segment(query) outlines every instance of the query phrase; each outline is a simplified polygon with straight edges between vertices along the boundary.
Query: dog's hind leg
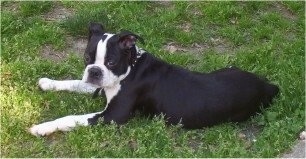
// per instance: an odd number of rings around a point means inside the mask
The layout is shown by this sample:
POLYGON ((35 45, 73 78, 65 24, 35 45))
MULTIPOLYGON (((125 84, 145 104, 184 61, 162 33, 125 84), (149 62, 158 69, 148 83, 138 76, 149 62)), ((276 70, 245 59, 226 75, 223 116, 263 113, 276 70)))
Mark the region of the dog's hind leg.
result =
POLYGON ((75 127, 79 125, 80 126, 88 126, 89 124, 88 119, 93 117, 97 114, 102 113, 100 112, 96 112, 98 113, 94 113, 82 115, 72 115, 64 117, 51 121, 47 122, 32 126, 29 130, 29 131, 32 135, 39 136, 45 136, 50 134, 56 131, 69 131, 73 129, 75 127))
POLYGON ((43 90, 45 91, 49 90, 58 91, 65 91, 83 93, 94 93, 97 88, 87 83, 85 83, 81 80, 64 80, 62 81, 58 80, 54 80, 47 78, 41 78, 38 83, 39 87, 43 90))

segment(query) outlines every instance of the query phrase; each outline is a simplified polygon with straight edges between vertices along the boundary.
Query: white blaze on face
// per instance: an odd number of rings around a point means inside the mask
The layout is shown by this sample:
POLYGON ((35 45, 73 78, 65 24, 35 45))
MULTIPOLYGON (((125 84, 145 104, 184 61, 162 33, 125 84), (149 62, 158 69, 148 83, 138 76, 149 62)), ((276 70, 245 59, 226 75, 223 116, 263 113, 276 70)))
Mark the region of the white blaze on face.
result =
POLYGON ((105 55, 106 57, 106 46, 109 39, 113 36, 115 35, 113 34, 103 34, 108 36, 107 37, 103 42, 102 38, 98 43, 96 53, 96 58, 94 64, 97 65, 104 65, 105 55))
POLYGON ((128 74, 130 71, 130 65, 127 69, 126 73, 119 76, 114 75, 112 71, 110 70, 104 65, 105 61, 106 52, 107 52, 106 48, 108 40, 113 36, 115 35, 113 34, 104 34, 108 36, 107 37, 104 41, 102 40, 99 41, 97 46, 95 62, 92 64, 87 66, 84 72, 83 79, 81 80, 86 81, 89 75, 88 70, 93 67, 95 66, 100 68, 102 71, 102 80, 100 81, 100 85, 95 87, 101 87, 111 89, 120 83, 120 81, 124 79, 128 74))

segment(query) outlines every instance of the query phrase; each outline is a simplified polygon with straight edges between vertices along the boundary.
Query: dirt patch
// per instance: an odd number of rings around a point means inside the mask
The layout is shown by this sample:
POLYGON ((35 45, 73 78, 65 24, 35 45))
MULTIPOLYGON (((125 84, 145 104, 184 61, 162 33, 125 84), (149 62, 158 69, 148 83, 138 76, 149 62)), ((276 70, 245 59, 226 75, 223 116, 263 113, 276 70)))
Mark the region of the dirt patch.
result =
POLYGON ((67 18, 73 15, 74 13, 75 12, 71 9, 68 9, 63 6, 59 3, 57 3, 59 2, 55 3, 53 9, 49 12, 47 12, 47 13, 43 15, 43 18, 47 21, 59 21, 67 18))
POLYGON ((281 13, 283 17, 284 17, 291 20, 297 20, 297 16, 288 8, 280 2, 274 2, 273 4, 272 2, 272 7, 271 9, 273 10, 281 13))
POLYGON ((54 62, 60 62, 66 59, 70 54, 74 54, 80 57, 82 57, 85 51, 87 44, 87 39, 83 38, 77 38, 69 37, 69 35, 66 39, 66 43, 67 43, 66 49, 65 49, 61 51, 54 49, 52 45, 44 45, 42 48, 41 54, 42 58, 51 60, 54 62))
POLYGON ((128 148, 133 151, 136 151, 138 148, 138 144, 136 140, 130 140, 128 143, 128 148))
POLYGON ((77 42, 72 45, 74 47, 72 47, 75 52, 82 56, 83 56, 84 53, 87 46, 87 41, 86 39, 82 39, 80 38, 75 41, 77 42))
MULTIPOLYGON (((273 2, 270 7, 272 11, 276 12, 281 14, 282 16, 283 17, 291 21, 295 21, 298 20, 298 17, 286 6, 281 2, 273 2)), ((286 32, 285 35, 287 39, 287 40, 291 41, 295 40, 296 37, 294 33, 290 32, 286 32)))
POLYGON ((193 26, 189 23, 182 23, 182 24, 177 27, 181 29, 185 32, 190 32, 192 27, 193 26))
POLYGON ((175 42, 171 42, 165 45, 164 46, 164 50, 168 51, 166 52, 175 53, 180 53, 184 52, 185 53, 196 54, 200 54, 207 49, 207 46, 203 45, 203 46, 196 43, 195 43, 188 47, 183 47, 180 45, 175 43, 175 42))
MULTIPOLYGON (((54 62, 58 62, 62 61, 68 57, 70 53, 75 53, 79 56, 83 54, 86 48, 87 42, 87 40, 82 38, 77 38, 69 37, 70 36, 66 37, 66 43, 67 45, 64 50, 60 51, 57 50, 52 47, 52 45, 47 45, 43 46, 41 55, 44 59, 48 59, 54 61, 54 62)), ((54 2, 53 7, 50 11, 43 15, 41 16, 47 21, 60 21, 66 19, 74 14, 74 10, 66 8, 59 2, 54 2)))
POLYGON ((245 128, 240 132, 238 136, 241 138, 251 141, 256 141, 256 138, 263 129, 263 127, 258 125, 251 125, 245 128))
POLYGON ((196 16, 203 16, 203 13, 200 11, 196 9, 195 9, 191 11, 192 14, 196 16))
POLYGON ((53 50, 55 49, 51 46, 53 45, 50 45, 46 44, 48 45, 43 46, 41 53, 42 58, 54 61, 54 62, 58 62, 66 58, 67 56, 67 54, 63 51, 59 51, 53 50))
POLYGON ((5 11, 3 10, 8 11, 15 12, 19 11, 19 6, 20 8, 19 2, 9 2, 3 3, 2 1, 1 6, 1 11, 5 11))
POLYGON ((215 38, 211 37, 213 38, 210 38, 210 44, 215 52, 220 53, 232 53, 234 50, 231 43, 228 41, 219 37, 215 38))
POLYGON ((184 47, 174 42, 171 42, 165 45, 164 46, 164 50, 171 53, 181 53, 181 52, 193 54, 202 54, 208 51, 214 51, 214 52, 222 54, 223 53, 233 53, 234 51, 234 49, 231 44, 227 41, 221 38, 210 38, 209 42, 202 44, 194 43, 189 46, 185 47, 184 47))
POLYGON ((160 1, 156 2, 156 3, 162 6, 168 7, 172 6, 172 2, 170 1, 160 1))
POLYGON ((188 141, 188 146, 190 147, 195 151, 199 150, 199 149, 202 145, 203 143, 198 139, 194 139, 190 138, 188 141))
POLYGON ((83 38, 79 38, 67 37, 68 49, 68 51, 73 52, 80 56, 83 56, 84 53, 87 45, 87 39, 83 38))
POLYGON ((195 16, 203 16, 203 14, 200 9, 197 2, 189 2, 189 4, 186 8, 186 12, 187 11, 195 16))
POLYGON ((240 131, 237 135, 241 140, 245 141, 244 144, 245 148, 248 149, 252 146, 253 143, 257 141, 256 139, 258 135, 262 132, 263 128, 262 126, 256 125, 251 125, 247 127, 240 131))

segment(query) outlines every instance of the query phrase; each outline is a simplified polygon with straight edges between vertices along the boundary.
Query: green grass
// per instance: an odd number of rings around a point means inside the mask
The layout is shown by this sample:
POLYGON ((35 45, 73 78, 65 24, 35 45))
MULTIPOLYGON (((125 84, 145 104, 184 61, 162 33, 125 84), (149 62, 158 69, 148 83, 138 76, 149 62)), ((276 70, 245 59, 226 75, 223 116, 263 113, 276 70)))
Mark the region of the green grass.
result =
POLYGON ((19 2, 7 2, 1 2, 1 94, 0 98, 1 106, 1 157, 219 157, 276 157, 287 151, 294 143, 300 130, 304 128, 305 116, 305 33, 305 6, 303 2, 173 2, 169 3, 149 2, 19 2), (152 120, 143 117, 137 116, 124 125, 119 127, 115 125, 100 125, 92 127, 78 127, 73 131, 66 133, 59 132, 47 137, 38 138, 30 135, 26 130, 32 125, 72 114, 82 114, 99 111, 104 108, 105 99, 90 99, 91 95, 63 92, 43 92, 38 89, 37 82, 40 77, 47 77, 55 79, 80 78, 84 68, 82 58, 72 54, 66 59, 57 63, 50 59, 42 58, 41 53, 44 45, 50 45, 56 50, 64 50, 67 46, 66 36, 86 37, 87 31, 87 26, 90 21, 102 22, 109 31, 116 32, 122 29, 130 30, 142 36, 146 43, 141 46, 156 56, 170 63, 180 65, 195 71, 209 72, 226 66, 233 65, 266 77, 280 87, 280 94, 271 107, 247 121, 242 123, 228 123, 198 130, 185 130, 177 126, 166 126, 161 116, 152 120), (189 49, 195 43, 202 45, 206 44, 211 48, 198 53, 188 52, 171 54, 162 48, 170 41, 189 49), (73 11, 73 16, 59 21, 46 21, 42 15, 54 9, 58 4, 73 11), (238 133, 250 127, 251 124, 262 128, 256 136, 256 141, 240 138, 238 133), (225 51, 221 53, 216 50, 211 38, 224 40, 225 51), (190 24, 189 32, 182 29, 182 24, 190 24), (282 7, 282 11, 277 9, 276 4, 282 7), (12 5, 18 8, 13 10, 12 5))

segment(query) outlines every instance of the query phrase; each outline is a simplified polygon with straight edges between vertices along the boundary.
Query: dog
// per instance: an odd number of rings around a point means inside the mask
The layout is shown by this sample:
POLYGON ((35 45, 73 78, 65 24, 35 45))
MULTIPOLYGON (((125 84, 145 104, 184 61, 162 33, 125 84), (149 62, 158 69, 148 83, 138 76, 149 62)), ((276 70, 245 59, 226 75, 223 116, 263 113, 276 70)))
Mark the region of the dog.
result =
POLYGON ((279 92, 278 86, 269 83, 266 79, 260 78, 255 74, 241 70, 235 67, 225 68, 208 73, 192 72, 178 66, 171 65, 155 57, 146 51, 136 46, 137 41, 144 42, 141 37, 129 31, 123 31, 117 34, 106 33, 102 25, 97 23, 91 23, 89 26, 88 44, 84 55, 85 68, 82 80, 72 80, 60 81, 43 78, 39 79, 39 86, 43 91, 50 90, 60 91, 62 90, 85 93, 95 93, 104 91, 107 100, 105 109, 103 111, 82 115, 71 115, 33 126, 29 129, 30 133, 36 136, 43 136, 48 135, 56 131, 69 131, 78 125, 83 126, 96 125, 101 118, 103 123, 109 123, 114 122, 119 125, 127 122, 133 115, 136 110, 147 116, 151 116, 163 114, 166 124, 170 125, 181 124, 183 128, 190 129, 196 129, 207 127, 226 122, 239 122, 247 120, 250 117, 270 105, 273 99, 279 92))

